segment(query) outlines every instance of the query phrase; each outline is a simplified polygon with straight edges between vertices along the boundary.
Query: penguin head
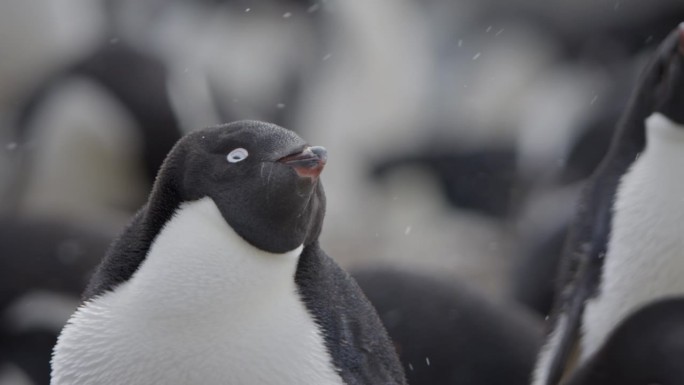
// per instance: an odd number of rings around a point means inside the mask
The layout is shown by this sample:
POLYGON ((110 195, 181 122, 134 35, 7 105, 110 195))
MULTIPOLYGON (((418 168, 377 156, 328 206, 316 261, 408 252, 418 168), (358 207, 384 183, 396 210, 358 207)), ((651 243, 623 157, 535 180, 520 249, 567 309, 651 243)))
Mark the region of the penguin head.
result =
POLYGON ((647 100, 645 104, 651 108, 647 113, 659 112, 679 124, 684 124, 684 22, 676 30, 671 33, 659 47, 651 62, 645 72, 642 79, 641 96, 647 100))
POLYGON ((225 221, 245 240, 259 249, 274 253, 282 253, 313 242, 318 238, 322 224, 325 208, 325 195, 318 177, 326 162, 326 150, 322 147, 312 147, 293 132, 273 124, 255 121, 240 121, 195 131, 182 138, 169 154, 157 178, 150 200, 149 209, 166 210, 170 208, 154 207, 155 202, 170 202, 162 196, 172 194, 178 203, 197 200, 208 197, 214 201, 225 221))

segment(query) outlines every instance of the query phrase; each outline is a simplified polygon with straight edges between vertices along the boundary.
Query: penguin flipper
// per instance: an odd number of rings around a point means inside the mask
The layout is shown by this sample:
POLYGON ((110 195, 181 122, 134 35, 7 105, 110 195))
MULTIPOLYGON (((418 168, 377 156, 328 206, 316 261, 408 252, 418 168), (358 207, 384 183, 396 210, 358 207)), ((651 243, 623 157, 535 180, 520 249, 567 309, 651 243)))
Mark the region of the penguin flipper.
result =
POLYGON ((567 237, 558 277, 551 330, 548 336, 546 345, 540 354, 535 371, 534 385, 553 385, 558 383, 565 372, 572 369, 572 356, 580 340, 579 332, 586 302, 594 296, 599 285, 603 261, 606 251, 612 216, 610 211, 612 194, 618 182, 617 178, 607 177, 611 173, 606 171, 615 165, 605 163, 599 168, 592 179, 585 188, 575 221, 567 237))
POLYGON ((346 384, 383 384, 406 385, 406 379, 395 349, 375 309, 366 297, 354 279, 337 265, 319 246, 317 242, 306 247, 301 255, 295 278, 305 305, 322 328, 329 352, 340 375, 346 384))
MULTIPOLYGON (((81 299, 85 302, 110 290, 131 278, 145 259, 146 253, 153 241, 156 234, 164 224, 163 219, 145 224, 147 205, 138 211, 120 235, 112 243, 100 263, 94 271, 81 299)), ((164 219, 170 217, 171 213, 166 213, 164 219)))

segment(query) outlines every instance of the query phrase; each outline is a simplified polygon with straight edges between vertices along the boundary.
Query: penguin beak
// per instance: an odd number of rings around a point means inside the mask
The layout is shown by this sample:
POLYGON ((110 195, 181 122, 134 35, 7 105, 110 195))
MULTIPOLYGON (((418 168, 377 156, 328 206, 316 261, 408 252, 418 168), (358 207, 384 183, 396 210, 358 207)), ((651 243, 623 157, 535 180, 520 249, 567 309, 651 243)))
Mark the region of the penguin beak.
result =
POLYGON ((279 163, 282 163, 291 167, 297 172, 299 176, 305 177, 316 178, 320 175, 327 161, 327 151, 324 147, 318 146, 313 146, 311 147, 306 147, 303 151, 286 156, 278 160, 279 163))

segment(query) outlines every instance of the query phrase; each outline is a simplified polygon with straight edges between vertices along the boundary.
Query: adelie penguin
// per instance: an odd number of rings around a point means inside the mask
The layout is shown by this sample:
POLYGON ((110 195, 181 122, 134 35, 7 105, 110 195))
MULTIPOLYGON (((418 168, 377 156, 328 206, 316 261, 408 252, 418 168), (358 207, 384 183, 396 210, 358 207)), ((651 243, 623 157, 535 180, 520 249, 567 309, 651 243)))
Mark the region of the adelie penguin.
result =
POLYGON ((325 210, 325 198, 319 175, 326 161, 325 148, 309 146, 293 132, 274 125, 252 121, 243 121, 191 133, 179 141, 167 157, 159 173, 148 201, 110 248, 85 292, 85 301, 64 328, 54 349, 51 384, 405 384, 403 370, 378 316, 351 277, 341 269, 323 252, 318 242, 325 210))
POLYGON ((602 346, 608 335, 624 319, 644 306, 663 298, 684 295, 684 179, 681 174, 684 169, 684 25, 680 25, 659 47, 644 72, 619 123, 608 153, 593 175, 581 200, 576 220, 567 240, 554 313, 552 319, 553 326, 545 347, 539 357, 534 375, 534 385, 558 384, 564 372, 569 372, 578 360, 582 363, 602 346))

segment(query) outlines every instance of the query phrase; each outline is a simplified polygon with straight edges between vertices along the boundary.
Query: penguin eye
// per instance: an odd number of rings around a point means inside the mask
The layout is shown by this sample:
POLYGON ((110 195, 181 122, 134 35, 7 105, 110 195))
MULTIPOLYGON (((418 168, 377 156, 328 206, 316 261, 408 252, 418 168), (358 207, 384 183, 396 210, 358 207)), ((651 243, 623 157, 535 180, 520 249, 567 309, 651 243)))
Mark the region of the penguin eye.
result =
POLYGON ((233 163, 237 163, 247 158, 248 156, 248 152, 246 149, 242 148, 238 148, 233 150, 227 155, 227 158, 228 162, 233 163))

